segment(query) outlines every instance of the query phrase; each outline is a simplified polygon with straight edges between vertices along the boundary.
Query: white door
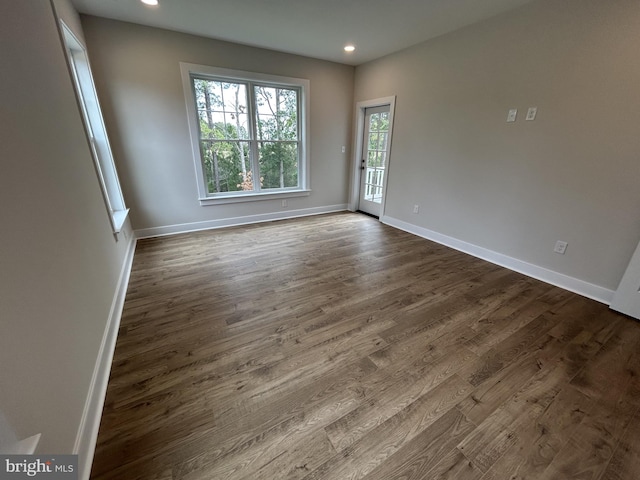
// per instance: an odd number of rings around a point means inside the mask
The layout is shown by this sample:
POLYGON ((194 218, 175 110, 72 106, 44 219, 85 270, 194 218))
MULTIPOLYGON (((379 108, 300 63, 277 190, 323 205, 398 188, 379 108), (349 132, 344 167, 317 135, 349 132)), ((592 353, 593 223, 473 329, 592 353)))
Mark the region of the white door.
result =
POLYGON ((384 105, 365 109, 364 130, 362 145, 360 185, 358 210, 374 216, 379 217, 381 213, 384 180, 388 158, 390 141, 389 137, 390 131, 390 105, 384 105))
POLYGON ((615 310, 633 317, 640 320, 640 244, 639 244, 615 293, 612 301, 610 307, 615 310))

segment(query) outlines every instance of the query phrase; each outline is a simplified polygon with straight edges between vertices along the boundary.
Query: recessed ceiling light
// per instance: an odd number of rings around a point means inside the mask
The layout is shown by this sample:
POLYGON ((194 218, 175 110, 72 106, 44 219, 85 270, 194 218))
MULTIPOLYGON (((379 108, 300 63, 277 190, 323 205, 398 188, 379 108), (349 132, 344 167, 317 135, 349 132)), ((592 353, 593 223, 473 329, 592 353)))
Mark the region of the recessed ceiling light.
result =
POLYGON ((158 0, 141 0, 141 2, 147 5, 155 6, 158 5, 158 0))
POLYGON ((355 50, 355 46, 351 45, 347 45, 344 47, 344 51, 347 52, 353 52, 355 50))

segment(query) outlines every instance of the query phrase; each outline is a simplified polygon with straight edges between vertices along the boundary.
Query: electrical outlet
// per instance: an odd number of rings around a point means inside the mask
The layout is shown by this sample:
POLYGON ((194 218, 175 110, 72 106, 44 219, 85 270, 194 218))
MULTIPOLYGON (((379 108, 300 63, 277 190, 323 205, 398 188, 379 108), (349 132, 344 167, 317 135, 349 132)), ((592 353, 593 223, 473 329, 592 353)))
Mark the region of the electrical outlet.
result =
POLYGON ((283 199, 281 203, 282 207, 285 208, 283 207, 288 207, 288 203, 286 199, 283 199))
POLYGON ((419 212, 419 206, 420 205, 416 204, 413 207, 413 214, 418 214, 419 212))
POLYGON ((344 146, 341 147, 341 152, 344 153, 346 152, 346 147, 344 146))
POLYGON ((560 254, 564 255, 566 251, 568 244, 567 242, 561 241, 557 241, 554 248, 554 252, 560 254))
POLYGON ((531 121, 535 120, 537 113, 537 107, 530 107, 527 112, 525 120, 527 121, 531 121))
POLYGON ((508 112, 507 121, 508 123, 515 122, 517 117, 517 109, 510 109, 508 112))

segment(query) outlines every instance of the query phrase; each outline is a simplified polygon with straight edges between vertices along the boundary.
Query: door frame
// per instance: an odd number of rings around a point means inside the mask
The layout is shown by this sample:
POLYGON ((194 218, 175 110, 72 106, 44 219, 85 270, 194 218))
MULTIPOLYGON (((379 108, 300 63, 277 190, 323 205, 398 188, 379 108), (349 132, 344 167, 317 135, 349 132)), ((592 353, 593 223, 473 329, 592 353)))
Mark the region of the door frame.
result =
POLYGON ((359 206, 359 194, 361 182, 361 174, 360 163, 362 158, 364 145, 363 137, 364 131, 365 110, 368 108, 389 105, 389 134, 387 142, 386 155, 386 164, 382 190, 383 194, 379 219, 381 219, 384 215, 391 158, 391 148, 393 136, 393 126, 396 96, 390 96, 357 102, 355 109, 355 133, 353 141, 352 169, 348 210, 353 212, 357 210, 359 206))

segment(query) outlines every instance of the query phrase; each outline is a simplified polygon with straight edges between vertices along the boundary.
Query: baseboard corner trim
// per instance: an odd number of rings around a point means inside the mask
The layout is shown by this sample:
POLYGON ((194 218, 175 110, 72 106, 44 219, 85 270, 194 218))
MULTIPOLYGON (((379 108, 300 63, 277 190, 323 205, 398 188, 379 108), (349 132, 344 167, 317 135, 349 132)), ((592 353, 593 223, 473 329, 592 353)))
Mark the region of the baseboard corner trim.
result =
POLYGON ((615 291, 600 286, 511 257, 434 231, 388 216, 384 216, 379 220, 385 224, 435 242, 481 259, 544 282, 564 289, 607 305, 611 303, 615 291))
POLYGON ((178 234, 229 227, 267 222, 309 216, 338 212, 347 210, 347 204, 340 204, 326 206, 276 212, 238 217, 234 217, 212 220, 139 229, 135 231, 136 237, 140 239, 178 234))
POLYGON ((132 268, 136 244, 136 238, 134 234, 129 242, 112 303, 107 324, 104 331, 83 413, 77 435, 73 451, 78 457, 79 480, 89 480, 107 388, 118 333, 127 289, 132 268))

